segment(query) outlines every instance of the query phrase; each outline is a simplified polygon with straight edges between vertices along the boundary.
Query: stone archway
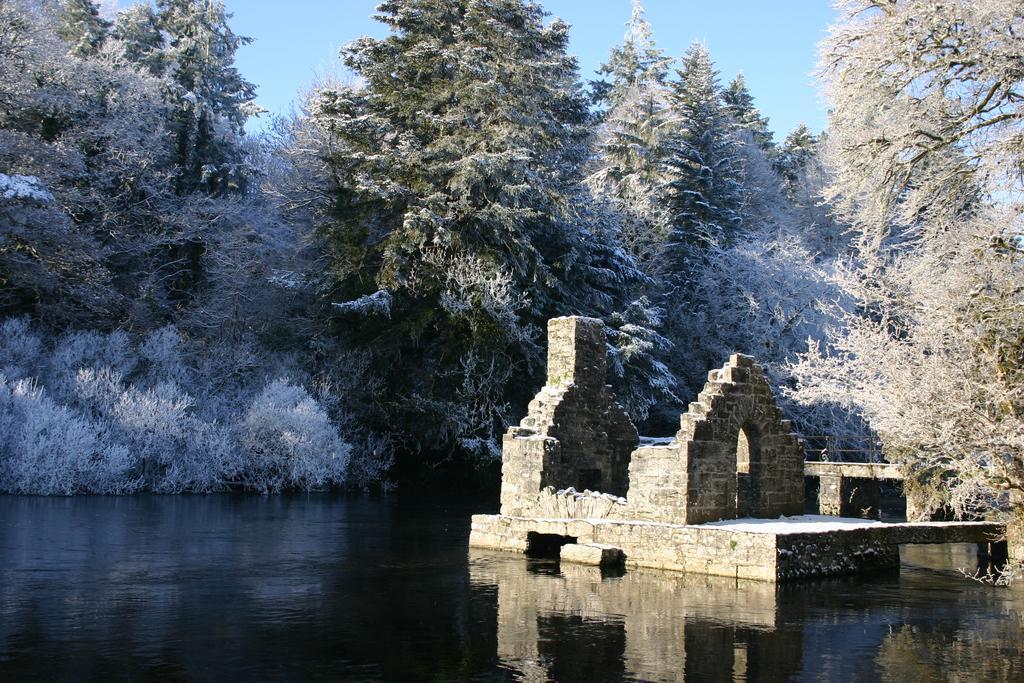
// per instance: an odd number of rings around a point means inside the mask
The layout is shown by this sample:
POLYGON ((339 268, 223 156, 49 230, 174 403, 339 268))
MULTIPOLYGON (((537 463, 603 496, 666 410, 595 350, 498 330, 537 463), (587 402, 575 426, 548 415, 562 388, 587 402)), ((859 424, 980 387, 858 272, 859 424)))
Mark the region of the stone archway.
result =
POLYGON ((631 456, 628 501, 643 518, 691 524, 745 516, 772 517, 803 514, 803 454, 789 421, 783 420, 763 371, 750 356, 734 354, 722 368, 710 372, 703 390, 681 418, 681 428, 672 443, 665 446, 639 448, 631 456), (748 459, 743 463, 738 459, 742 438, 748 459))

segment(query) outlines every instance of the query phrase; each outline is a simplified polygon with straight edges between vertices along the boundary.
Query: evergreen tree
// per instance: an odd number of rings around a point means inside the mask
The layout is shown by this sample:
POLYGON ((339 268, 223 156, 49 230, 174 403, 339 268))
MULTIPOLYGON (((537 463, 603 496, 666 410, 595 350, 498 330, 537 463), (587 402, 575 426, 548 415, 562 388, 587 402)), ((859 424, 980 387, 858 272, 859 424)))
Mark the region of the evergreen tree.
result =
POLYGON ((664 265, 671 272, 680 270, 695 244, 706 239, 729 239, 735 235, 740 225, 744 196, 742 162, 733 125, 723 104, 716 71, 705 46, 695 42, 687 51, 677 72, 678 80, 671 83, 669 100, 673 119, 672 128, 666 143, 670 153, 665 163, 669 179, 668 205, 671 212, 672 228, 667 254, 669 262, 664 265))
POLYGON ((748 132, 756 143, 770 158, 775 149, 775 145, 772 133, 768 126, 768 121, 754 105, 754 100, 747 87, 742 73, 736 76, 722 92, 722 98, 725 108, 740 130, 748 132))
POLYGON ((648 92, 651 84, 664 85, 671 60, 655 44, 651 27, 644 17, 645 11, 640 0, 633 0, 630 20, 626 24, 627 29, 622 46, 612 48, 608 61, 599 68, 598 73, 608 78, 593 83, 594 99, 597 104, 607 105, 610 110, 622 104, 634 102, 636 92, 648 92))
POLYGON ((727 244, 735 239, 740 227, 745 198, 742 149, 735 135, 735 125, 723 105, 716 72, 705 47, 695 42, 687 51, 677 72, 678 80, 671 83, 669 99, 672 121, 666 144, 669 154, 664 164, 668 180, 667 204, 671 220, 670 233, 658 265, 659 269, 657 300, 666 313, 665 335, 673 345, 669 358, 669 367, 677 377, 690 379, 690 391, 699 388, 698 368, 712 367, 721 362, 719 358, 709 358, 697 313, 703 304, 696 296, 695 284, 701 271, 708 244, 727 244))
POLYGON ((639 0, 634 0, 632 13, 622 47, 613 48, 608 61, 599 71, 610 79, 596 85, 596 98, 609 106, 597 138, 596 167, 588 178, 588 184, 595 192, 608 198, 618 205, 624 216, 620 241, 642 266, 649 269, 664 244, 667 230, 667 216, 664 209, 665 179, 663 164, 665 155, 664 140, 666 117, 666 83, 669 61, 654 43, 651 30, 643 15, 643 8, 639 0))
POLYGON ((776 170, 782 178, 787 192, 791 195, 795 190, 805 169, 812 160, 816 157, 819 140, 804 123, 800 123, 784 140, 775 163, 776 170))
MULTIPOLYGON (((162 57, 172 84, 171 95, 177 107, 172 124, 176 138, 178 172, 176 180, 177 192, 185 194, 199 190, 214 194, 241 189, 244 185, 247 172, 242 155, 234 143, 236 137, 243 133, 245 120, 257 110, 251 103, 255 98, 255 86, 244 79, 233 65, 235 54, 238 48, 251 42, 250 38, 237 36, 226 23, 230 17, 219 0, 156 0, 159 29, 167 35, 162 57)), ((137 47, 145 47, 145 43, 138 43, 137 47)))
POLYGON ((589 118, 574 59, 567 55, 568 26, 557 20, 545 26, 540 5, 522 0, 388 0, 380 5, 378 18, 394 30, 387 39, 361 38, 343 49, 344 60, 366 86, 319 90, 309 105, 332 197, 321 218, 321 231, 328 254, 329 296, 346 302, 334 307, 346 343, 372 350, 374 372, 385 382, 387 428, 402 424, 423 445, 495 452, 509 401, 522 406, 537 381, 543 362, 539 336, 548 317, 569 313, 606 314, 639 274, 615 242, 581 183, 581 167, 587 156, 589 118))
POLYGON ((142 68, 153 76, 163 76, 168 65, 163 52, 164 42, 159 19, 150 4, 144 3, 131 6, 118 14, 111 35, 118 41, 120 54, 129 63, 142 68))
POLYGON ((99 10, 93 0, 62 0, 60 7, 59 22, 57 33, 68 45, 69 52, 78 57, 87 57, 95 55, 105 40, 111 24, 100 16, 99 10))

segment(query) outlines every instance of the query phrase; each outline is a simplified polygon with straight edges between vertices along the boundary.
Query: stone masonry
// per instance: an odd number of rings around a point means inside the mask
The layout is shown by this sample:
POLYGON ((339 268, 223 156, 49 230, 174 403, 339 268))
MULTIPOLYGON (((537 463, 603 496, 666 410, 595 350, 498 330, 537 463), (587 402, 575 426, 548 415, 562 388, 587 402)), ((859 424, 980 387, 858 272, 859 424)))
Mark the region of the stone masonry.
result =
POLYGON ((803 477, 803 453, 789 421, 782 418, 763 372, 750 356, 733 354, 723 368, 711 371, 703 390, 681 418, 681 427, 671 444, 638 448, 632 455, 629 474, 630 486, 628 501, 635 518, 676 523, 693 524, 740 516, 767 517, 802 514, 804 502, 803 477))
POLYGON ((595 319, 568 317, 549 320, 548 381, 530 404, 527 416, 504 436, 501 499, 501 514, 519 516, 633 519, 688 524, 747 516, 773 517, 803 512, 803 455, 789 421, 782 419, 763 372, 749 356, 734 354, 722 369, 712 371, 702 392, 681 419, 681 429, 668 445, 639 447, 638 434, 606 384, 606 344, 602 322, 595 319))
POLYGON ((547 383, 529 405, 528 413, 519 426, 510 428, 503 440, 501 512, 507 515, 538 514, 555 503, 550 500, 550 490, 602 491, 612 501, 626 494, 628 485, 627 476, 630 454, 640 441, 637 431, 606 385, 606 345, 604 327, 600 320, 580 317, 565 317, 551 319, 548 324, 549 339, 547 383))

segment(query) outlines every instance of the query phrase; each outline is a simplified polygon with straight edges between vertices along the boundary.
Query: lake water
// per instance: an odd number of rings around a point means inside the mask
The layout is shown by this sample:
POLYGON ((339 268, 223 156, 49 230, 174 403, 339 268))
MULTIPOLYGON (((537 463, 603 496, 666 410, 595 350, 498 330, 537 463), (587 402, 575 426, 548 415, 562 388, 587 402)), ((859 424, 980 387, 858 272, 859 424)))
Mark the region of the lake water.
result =
POLYGON ((0 496, 0 680, 44 679, 423 680, 688 680, 963 681, 1024 681, 1024 589, 994 589, 960 578, 955 569, 974 565, 971 545, 906 548, 899 577, 826 581, 783 586, 643 571, 605 577, 596 569, 466 549, 470 513, 493 511, 494 503, 465 501, 447 504, 427 499, 322 496, 166 496, 54 498, 0 496))

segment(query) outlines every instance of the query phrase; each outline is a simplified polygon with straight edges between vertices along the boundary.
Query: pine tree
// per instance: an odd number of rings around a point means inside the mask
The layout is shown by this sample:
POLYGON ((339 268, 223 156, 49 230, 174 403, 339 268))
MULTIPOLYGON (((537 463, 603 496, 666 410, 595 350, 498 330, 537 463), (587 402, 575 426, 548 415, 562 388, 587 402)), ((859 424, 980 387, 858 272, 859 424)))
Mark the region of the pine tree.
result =
POLYGON ((783 180, 788 193, 792 195, 806 167, 815 158, 817 153, 818 139, 804 123, 800 123, 784 140, 775 163, 775 168, 783 180))
POLYGON ((612 49, 608 60, 597 72, 611 80, 599 80, 592 84, 595 102, 611 109, 634 100, 636 92, 647 92, 652 84, 664 85, 671 61, 655 44, 651 27, 644 17, 645 11, 640 0, 633 0, 630 20, 626 24, 627 29, 622 45, 612 49))
POLYGON ((118 42, 121 56, 129 63, 140 67, 153 76, 163 76, 168 65, 163 51, 164 45, 164 38, 161 32, 159 19, 150 4, 144 3, 131 6, 118 14, 111 34, 118 42))
POLYGON ((678 80, 671 83, 669 100, 673 119, 672 129, 666 142, 670 155, 665 163, 669 179, 668 203, 672 221, 672 230, 666 255, 670 261, 664 266, 670 271, 678 271, 696 244, 706 239, 730 239, 739 229, 744 198, 742 163, 732 123, 722 101, 716 71, 705 46, 695 42, 687 51, 677 72, 678 80))
POLYGON ((745 197, 742 150, 735 134, 735 125, 723 105, 716 72, 705 47, 695 42, 684 56, 675 81, 670 86, 671 128, 665 144, 670 154, 664 163, 668 181, 667 204, 671 220, 669 236, 658 266, 656 301, 665 311, 665 335, 672 344, 668 365, 677 377, 690 379, 690 390, 698 388, 697 368, 712 367, 721 360, 708 357, 697 313, 704 303, 695 297, 694 285, 705 258, 705 250, 710 243, 721 245, 735 240, 740 227, 745 197))
POLYGON ((667 216, 664 209, 665 177, 663 166, 665 152, 663 139, 666 121, 666 80, 670 60, 655 46, 650 26, 644 18, 641 2, 634 0, 632 14, 622 46, 614 48, 599 72, 611 79, 596 84, 597 101, 609 105, 597 138, 595 167, 587 181, 593 191, 614 201, 625 216, 620 241, 644 268, 650 268, 664 244, 667 230, 667 216))
POLYGON ((509 402, 523 404, 542 366, 541 331, 547 318, 561 313, 606 313, 639 274, 605 228, 581 182, 590 122, 574 59, 566 55, 569 28, 558 20, 544 26, 541 6, 521 0, 388 0, 380 5, 378 18, 394 30, 387 39, 361 38, 342 50, 345 62, 366 86, 321 89, 310 103, 311 118, 326 161, 331 200, 320 220, 327 255, 329 296, 346 302, 334 308, 347 345, 373 349, 374 370, 387 385, 387 420, 438 446, 480 451, 495 448, 509 402))
POLYGON ((60 9, 57 33, 68 45, 69 52, 78 57, 87 57, 95 55, 99 50, 107 36, 111 24, 101 17, 98 8, 93 0, 62 0, 60 9))
POLYGON ((726 110, 735 122, 740 130, 748 132, 754 141, 770 158, 775 150, 775 145, 772 133, 768 126, 768 121, 754 105, 754 100, 747 87, 743 73, 736 76, 722 92, 722 99, 726 110))
POLYGON ((234 143, 237 136, 243 133, 245 121, 254 110, 255 86, 244 79, 233 65, 237 49, 251 42, 250 38, 235 35, 226 22, 230 17, 219 0, 156 0, 159 27, 167 36, 163 56, 173 88, 171 94, 177 106, 172 126, 176 136, 178 172, 176 182, 178 193, 185 194, 199 190, 214 194, 243 189, 247 173, 241 154, 234 143))

